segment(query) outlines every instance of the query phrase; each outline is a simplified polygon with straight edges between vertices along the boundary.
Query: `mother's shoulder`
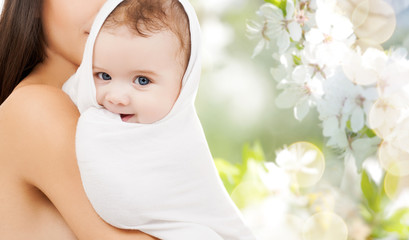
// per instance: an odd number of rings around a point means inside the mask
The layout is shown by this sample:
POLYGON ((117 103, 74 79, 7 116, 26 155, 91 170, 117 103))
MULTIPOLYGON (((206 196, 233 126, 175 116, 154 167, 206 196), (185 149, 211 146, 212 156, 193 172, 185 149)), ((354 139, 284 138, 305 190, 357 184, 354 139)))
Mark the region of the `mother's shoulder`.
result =
POLYGON ((15 89, 7 99, 0 107, 0 131, 3 136, 7 136, 7 142, 10 144, 14 143, 39 144, 64 144, 72 138, 75 133, 76 126, 79 115, 77 108, 66 94, 60 89, 45 85, 28 85, 15 89))
POLYGON ((51 121, 56 120, 69 121, 76 120, 79 115, 78 110, 71 100, 68 95, 58 88, 46 85, 32 84, 33 85, 28 85, 15 89, 6 101, 0 106, 0 115, 7 115, 15 117, 23 117, 21 118, 14 118, 14 120, 20 120, 24 121, 24 119, 32 121, 42 120, 40 121, 49 120, 51 121))
MULTIPOLYGON (((62 154, 66 155, 74 152, 76 126, 79 115, 77 108, 66 94, 60 89, 48 86, 40 85, 26 85, 15 90, 0 107, 0 162, 5 162, 14 163, 10 166, 17 166, 20 172, 24 172, 31 167, 40 168, 48 165, 56 159, 60 159, 62 154)), ((38 177, 31 177, 32 182, 38 177)))

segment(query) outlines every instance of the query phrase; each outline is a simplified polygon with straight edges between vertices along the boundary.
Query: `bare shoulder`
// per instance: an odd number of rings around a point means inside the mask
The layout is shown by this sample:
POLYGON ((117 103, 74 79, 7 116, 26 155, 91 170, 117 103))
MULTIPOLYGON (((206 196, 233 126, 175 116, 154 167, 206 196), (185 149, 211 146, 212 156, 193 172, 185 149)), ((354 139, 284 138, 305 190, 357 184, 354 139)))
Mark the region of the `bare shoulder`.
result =
MULTIPOLYGON (((10 216, 0 221, 5 228, 0 229, 0 236, 14 236, 11 238, 28 239, 44 239, 44 236, 54 236, 60 239, 76 239, 58 211, 38 190, 47 188, 46 183, 55 181, 46 174, 47 169, 57 172, 57 160, 64 160, 56 155, 57 148, 61 154, 74 154, 75 131, 76 121, 78 114, 74 105, 70 100, 61 90, 52 87, 31 85, 16 89, 0 107, 0 166, 0 185, 3 186, 0 191, 0 195, 9 196, 1 199, 0 215, 10 216), (31 232, 31 226, 37 230, 31 232), (52 226, 52 231, 47 227, 52 226)), ((71 161, 76 162, 74 157, 71 161)))
POLYGON ((77 108, 66 94, 60 89, 45 85, 28 85, 15 90, 1 106, 0 110, 0 114, 5 115, 9 115, 13 117, 23 117, 21 118, 14 118, 14 123, 22 123, 25 121, 40 121, 47 124, 57 120, 62 120, 61 124, 74 120, 75 122, 79 115, 77 108))
POLYGON ((43 85, 28 85, 15 90, 9 97, 0 107, 0 140, 0 147, 7 156, 2 156, 3 161, 11 162, 11 164, 16 164, 23 168, 19 171, 24 175, 27 167, 28 160, 39 167, 43 164, 46 164, 47 155, 55 151, 63 152, 68 151, 74 152, 75 132, 77 120, 79 116, 78 110, 67 95, 60 89, 54 87, 43 85))
POLYGON ((53 132, 48 130, 56 130, 55 128, 63 130, 66 129, 71 126, 75 127, 79 114, 77 108, 66 94, 60 89, 54 87, 43 85, 28 85, 15 90, 9 97, 0 107, 0 126, 3 131, 12 131, 11 135, 16 135, 23 134, 28 135, 25 137, 34 138, 39 134, 41 134, 44 138, 45 134, 58 134, 64 132, 53 132), (32 134, 38 132, 38 134, 32 134))
POLYGON ((48 86, 36 85, 28 85, 15 90, 11 96, 0 106, 0 163, 4 169, 10 169, 22 180, 29 185, 34 187, 42 192, 56 208, 78 239, 99 239, 103 240, 112 239, 130 240, 155 239, 138 231, 128 231, 115 228, 102 220, 93 209, 87 198, 83 189, 78 167, 76 163, 75 144, 76 127, 79 115, 77 108, 62 90, 48 86))
POLYGON ((57 139, 65 139, 55 137, 67 134, 71 135, 75 134, 75 129, 79 114, 77 108, 66 94, 60 89, 45 85, 28 85, 15 90, 9 97, 0 107, 0 126, 4 132, 9 132, 9 140, 13 140, 13 136, 20 141, 24 140, 28 142, 42 140, 35 143, 40 143, 51 139, 48 138, 54 138, 53 143, 57 139))

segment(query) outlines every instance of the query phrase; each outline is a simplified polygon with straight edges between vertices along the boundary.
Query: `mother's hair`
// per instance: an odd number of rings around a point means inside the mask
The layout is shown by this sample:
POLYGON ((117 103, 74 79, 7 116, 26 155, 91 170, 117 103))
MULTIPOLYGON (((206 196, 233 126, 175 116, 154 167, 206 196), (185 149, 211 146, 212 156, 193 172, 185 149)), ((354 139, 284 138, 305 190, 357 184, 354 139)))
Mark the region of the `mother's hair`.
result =
POLYGON ((10 95, 13 90, 33 69, 36 65, 44 60, 45 56, 45 42, 41 17, 43 0, 5 0, 0 22, 0 105, 10 95))

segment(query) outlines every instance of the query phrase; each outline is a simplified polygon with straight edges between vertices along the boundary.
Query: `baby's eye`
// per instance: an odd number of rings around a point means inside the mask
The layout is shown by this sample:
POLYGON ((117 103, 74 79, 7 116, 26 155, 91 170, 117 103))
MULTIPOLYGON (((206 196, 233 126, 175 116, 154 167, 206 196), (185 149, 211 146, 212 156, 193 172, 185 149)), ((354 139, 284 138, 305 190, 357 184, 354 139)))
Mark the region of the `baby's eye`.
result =
POLYGON ((140 76, 136 78, 134 82, 137 84, 144 85, 146 85, 150 83, 151 82, 148 78, 141 76, 140 76))
POLYGON ((97 74, 98 78, 99 78, 103 80, 111 80, 111 76, 108 74, 104 72, 100 72, 97 74))

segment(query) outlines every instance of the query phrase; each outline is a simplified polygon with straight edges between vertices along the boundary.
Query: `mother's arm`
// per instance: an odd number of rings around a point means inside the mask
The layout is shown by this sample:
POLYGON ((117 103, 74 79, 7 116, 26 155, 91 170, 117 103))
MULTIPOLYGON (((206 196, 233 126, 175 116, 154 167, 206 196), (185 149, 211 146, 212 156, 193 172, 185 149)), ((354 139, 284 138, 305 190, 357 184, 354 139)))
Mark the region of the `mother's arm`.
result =
POLYGON ((23 151, 15 151, 14 162, 23 180, 41 190, 56 207, 78 239, 82 240, 95 239, 102 240, 153 239, 152 237, 137 231, 130 231, 118 229, 106 223, 96 214, 87 198, 83 189, 76 161, 75 150, 75 136, 76 126, 79 115, 77 109, 68 96, 59 89, 43 85, 29 85, 16 90, 2 106, 2 112, 7 114, 2 116, 2 127, 7 137, 10 146, 22 146, 23 151))

